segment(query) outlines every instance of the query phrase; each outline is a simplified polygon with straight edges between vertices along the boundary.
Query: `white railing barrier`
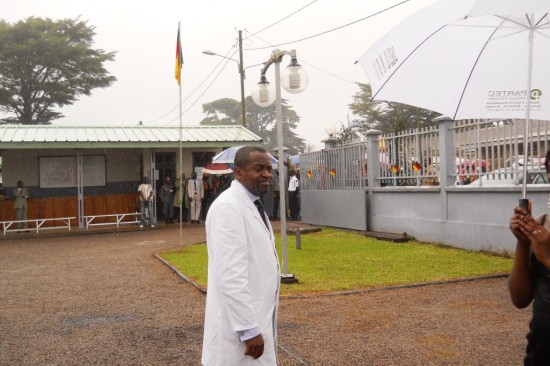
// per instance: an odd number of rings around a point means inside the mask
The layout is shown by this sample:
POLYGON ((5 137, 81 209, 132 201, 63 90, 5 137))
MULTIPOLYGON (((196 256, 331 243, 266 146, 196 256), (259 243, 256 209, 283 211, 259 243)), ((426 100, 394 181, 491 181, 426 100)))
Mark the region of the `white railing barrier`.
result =
POLYGON ((61 217, 57 218, 37 219, 20 220, 2 221, 0 223, 2 226, 4 236, 8 232, 32 231, 36 231, 37 233, 41 230, 64 229, 68 229, 68 231, 71 231, 70 221, 76 219, 76 217, 61 217), (48 227, 43 227, 44 223, 48 222, 51 221, 59 221, 63 222, 63 225, 54 226, 48 227), (35 227, 25 228, 13 228, 19 223, 35 223, 35 227))
POLYGON ((118 227, 123 224, 136 224, 140 222, 140 215, 139 211, 134 213, 115 214, 95 215, 91 215, 83 216, 85 220, 86 228, 87 230, 91 226, 96 226, 115 225, 118 227), (105 222, 98 222, 100 223, 93 222, 98 218, 115 218, 115 221, 105 222), (130 221, 122 221, 127 217, 131 217, 133 215, 134 219, 130 221))

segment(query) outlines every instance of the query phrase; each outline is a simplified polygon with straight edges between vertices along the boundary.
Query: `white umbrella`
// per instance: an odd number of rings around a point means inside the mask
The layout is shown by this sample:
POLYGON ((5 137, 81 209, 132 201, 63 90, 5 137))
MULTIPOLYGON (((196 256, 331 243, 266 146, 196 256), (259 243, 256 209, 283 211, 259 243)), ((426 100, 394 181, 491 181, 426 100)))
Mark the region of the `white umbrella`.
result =
POLYGON ((550 0, 439 0, 404 20, 367 50, 359 61, 364 68, 371 84, 373 99, 395 101, 439 112, 453 119, 486 118, 526 118, 524 144, 526 148, 530 118, 550 120, 550 73, 547 68, 550 63, 550 0))
MULTIPOLYGON (((235 156, 238 150, 244 146, 234 146, 236 147, 231 147, 221 152, 212 158, 212 163, 214 163, 233 164, 235 156)), ((271 159, 271 162, 272 166, 276 166, 278 164, 278 160, 268 153, 271 159)))

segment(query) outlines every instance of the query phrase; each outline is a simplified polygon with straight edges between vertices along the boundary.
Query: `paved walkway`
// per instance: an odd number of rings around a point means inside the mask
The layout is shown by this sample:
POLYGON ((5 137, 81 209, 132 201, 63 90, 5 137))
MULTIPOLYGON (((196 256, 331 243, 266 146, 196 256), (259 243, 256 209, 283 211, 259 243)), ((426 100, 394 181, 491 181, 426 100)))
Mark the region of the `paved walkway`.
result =
MULTIPOLYGON (((153 230, 64 236, 25 234, 0 240, 0 365, 200 365, 204 296, 153 256, 156 252, 179 246, 180 235, 176 225, 163 227, 153 230)), ((285 299, 281 301, 279 336, 280 346, 280 366, 316 365, 520 365, 529 312, 512 309, 505 291, 505 278, 455 284, 393 290, 375 290, 344 296, 314 296, 303 299, 285 299)), ((183 234, 184 244, 204 241, 204 226, 185 224, 183 234)))

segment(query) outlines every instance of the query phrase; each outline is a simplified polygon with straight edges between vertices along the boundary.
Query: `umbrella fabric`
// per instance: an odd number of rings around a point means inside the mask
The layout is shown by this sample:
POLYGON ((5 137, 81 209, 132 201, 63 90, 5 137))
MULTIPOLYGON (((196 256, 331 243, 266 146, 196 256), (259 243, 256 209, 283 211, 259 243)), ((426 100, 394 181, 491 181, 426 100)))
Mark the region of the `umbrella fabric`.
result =
POLYGON ((372 88, 373 99, 400 102, 439 112, 453 119, 486 118, 521 118, 550 119, 550 73, 547 69, 550 56, 550 20, 547 14, 550 10, 550 1, 532 0, 500 0, 496 1, 464 0, 439 0, 404 20, 367 50, 359 61, 365 70, 372 88), (533 38, 531 55, 529 39, 530 33, 533 38), (531 104, 529 114, 526 108, 527 103, 531 104))
MULTIPOLYGON (((214 163, 233 164, 236 153, 242 146, 235 146, 237 147, 232 147, 225 150, 213 157, 212 162, 214 163)), ((277 163, 278 165, 278 160, 268 153, 271 159, 271 163, 275 166, 277 163)))
POLYGON ((207 164, 202 170, 203 173, 214 174, 214 175, 229 174, 233 172, 233 171, 228 165, 220 163, 210 163, 212 164, 207 164))

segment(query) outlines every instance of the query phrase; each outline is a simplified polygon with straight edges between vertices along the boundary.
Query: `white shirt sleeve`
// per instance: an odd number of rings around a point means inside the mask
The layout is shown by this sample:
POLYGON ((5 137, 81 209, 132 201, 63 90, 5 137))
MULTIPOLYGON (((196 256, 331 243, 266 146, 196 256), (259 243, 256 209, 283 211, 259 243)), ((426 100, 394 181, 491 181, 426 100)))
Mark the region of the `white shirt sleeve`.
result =
POLYGON ((260 334, 260 330, 259 327, 256 327, 251 329, 240 331, 237 332, 239 336, 240 341, 243 342, 250 339, 255 337, 260 334))

